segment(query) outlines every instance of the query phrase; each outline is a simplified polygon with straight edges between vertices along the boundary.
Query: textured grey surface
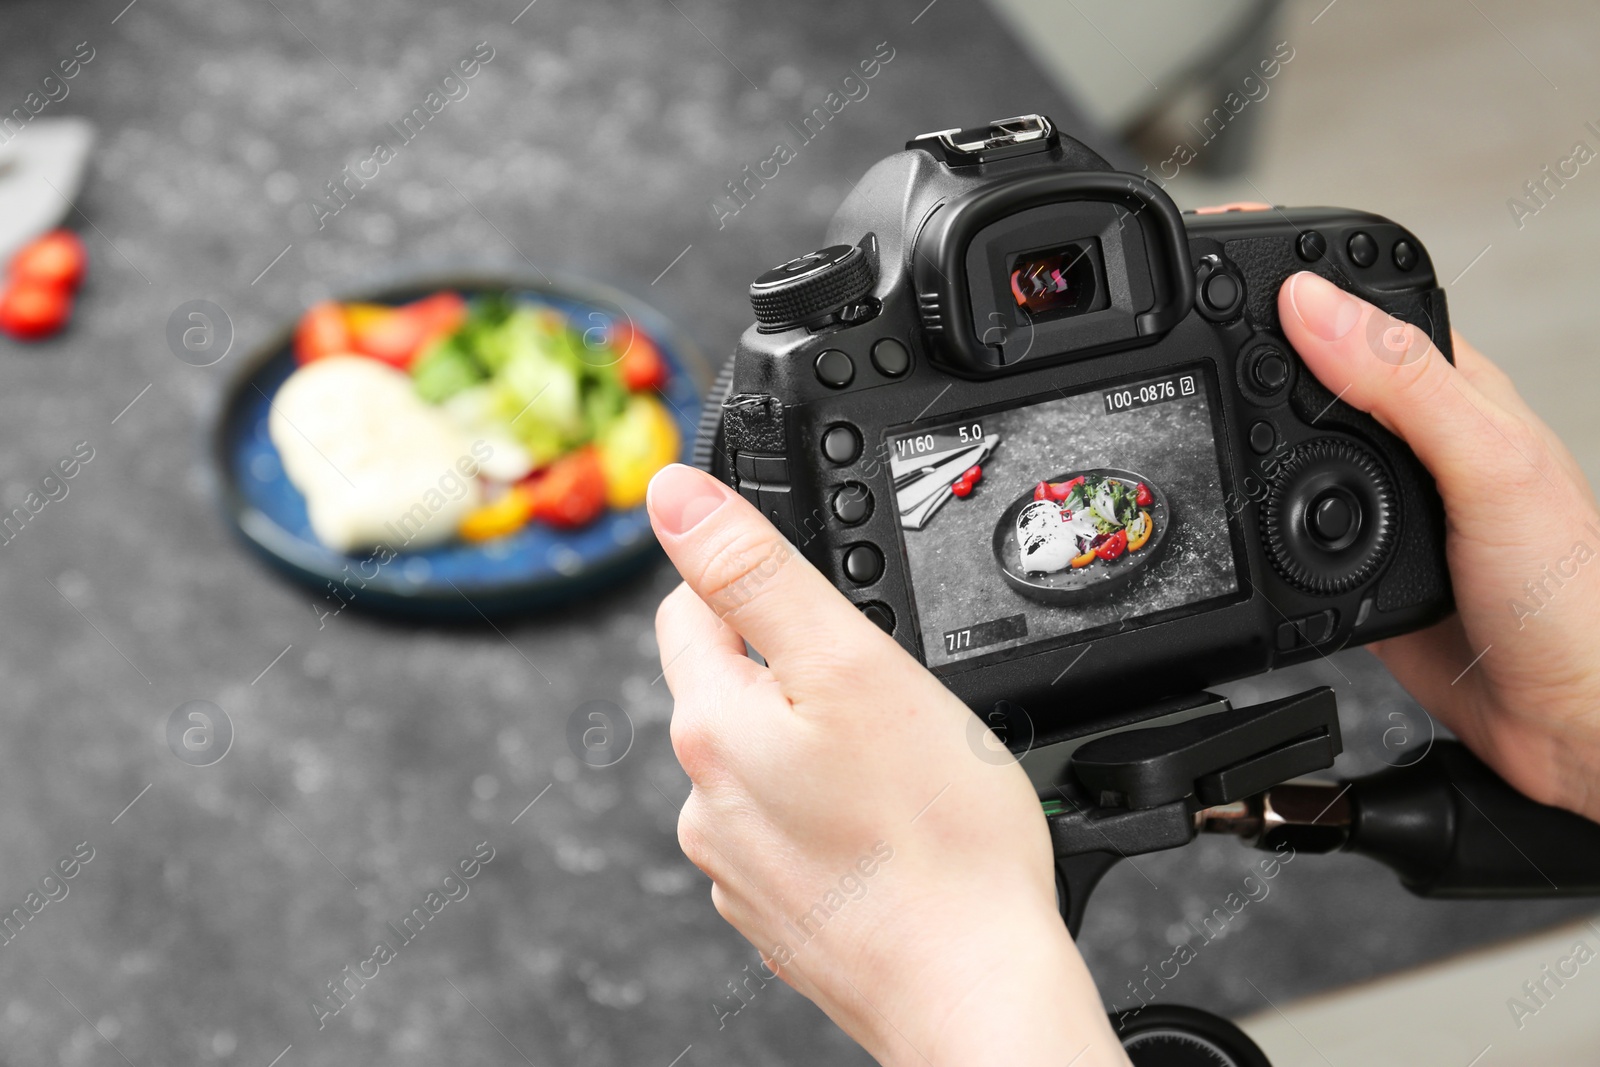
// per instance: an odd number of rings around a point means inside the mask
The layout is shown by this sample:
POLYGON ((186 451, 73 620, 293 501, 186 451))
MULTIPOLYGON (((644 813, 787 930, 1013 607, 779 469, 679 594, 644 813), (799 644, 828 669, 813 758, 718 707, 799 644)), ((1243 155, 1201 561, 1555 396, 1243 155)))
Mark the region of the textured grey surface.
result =
MULTIPOLYGON (((977 6, 955 0, 886 5, 677 4, 452 4, 148 1, 71 6, 32 0, 0 8, 0 108, 8 111, 81 40, 97 51, 53 113, 91 116, 103 135, 77 221, 91 249, 91 272, 71 332, 44 346, 0 345, 0 497, 9 507, 81 440, 95 457, 0 555, 5 638, 0 643, 0 901, 13 906, 79 841, 92 844, 95 859, 0 952, 0 1048, 15 1062, 389 1063, 671 1064, 689 1065, 866 1062, 817 1011, 774 985, 719 1031, 711 1004, 754 955, 710 908, 704 881, 677 853, 674 808, 687 789, 665 739, 669 700, 657 678, 650 615, 673 579, 668 569, 563 612, 494 629, 417 630, 344 613, 319 628, 310 598, 249 559, 218 518, 205 450, 211 420, 238 357, 312 299, 386 275, 447 263, 555 268, 609 280, 656 303, 710 352, 725 352, 748 317, 741 289, 758 270, 811 245, 853 177, 912 132, 1062 104, 977 6), (496 51, 483 71, 321 231, 306 204, 482 40, 496 51), (883 40, 896 52, 870 87, 720 231, 710 203, 883 40), (309 1003, 485 840, 497 851, 462 901, 448 905, 320 1032, 309 1003), (197 297, 225 307, 237 334, 233 355, 210 369, 183 365, 166 348, 168 313, 197 297), (631 752, 605 771, 580 766, 565 741, 570 713, 591 698, 621 704, 638 730, 631 752), (230 753, 211 768, 185 766, 166 747, 169 713, 196 698, 220 705, 237 731, 230 753)), ((1258 1005, 1247 978, 1278 999, 1349 981, 1542 923, 1573 908, 1418 903, 1362 861, 1305 859, 1172 989, 1172 998, 1233 1011, 1258 1005)), ((1109 998, 1164 948, 1173 924, 1216 906, 1253 858, 1223 841, 1114 870, 1092 906, 1083 944, 1109 998)), ((1347 693, 1353 746, 1375 763, 1388 713, 1407 705, 1361 654, 1308 671, 1347 693)))

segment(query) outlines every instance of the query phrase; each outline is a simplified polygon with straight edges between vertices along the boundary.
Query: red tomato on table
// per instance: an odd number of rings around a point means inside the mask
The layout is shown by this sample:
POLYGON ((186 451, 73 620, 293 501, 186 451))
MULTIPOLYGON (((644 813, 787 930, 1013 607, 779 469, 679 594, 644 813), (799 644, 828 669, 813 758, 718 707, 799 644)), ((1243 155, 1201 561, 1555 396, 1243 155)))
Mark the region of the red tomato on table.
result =
POLYGON ((70 290, 59 286, 32 282, 10 284, 0 296, 0 329, 20 339, 39 339, 61 330, 71 316, 72 296, 70 290))
POLYGON ((67 289, 74 288, 82 281, 87 258, 86 249, 81 239, 73 232, 63 229, 49 232, 21 248, 14 256, 10 264, 9 275, 14 284, 30 282, 67 289))

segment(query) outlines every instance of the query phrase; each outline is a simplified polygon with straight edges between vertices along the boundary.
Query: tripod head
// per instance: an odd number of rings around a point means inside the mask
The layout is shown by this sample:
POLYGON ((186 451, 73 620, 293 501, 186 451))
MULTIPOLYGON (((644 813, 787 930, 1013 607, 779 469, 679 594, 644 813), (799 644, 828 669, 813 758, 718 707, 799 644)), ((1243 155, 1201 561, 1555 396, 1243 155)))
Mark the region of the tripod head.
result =
MULTIPOLYGON (((1393 868, 1407 888, 1420 896, 1442 898, 1518 898, 1600 895, 1600 826, 1572 813, 1536 803, 1518 793, 1457 742, 1440 742, 1411 764, 1343 783, 1290 781, 1331 767, 1343 747, 1334 692, 1323 687, 1238 710, 1224 697, 1202 692, 1141 717, 1164 716, 1166 723, 1092 737, 1073 748, 1053 783, 1039 790, 1055 848, 1059 908, 1071 934, 1078 935, 1093 888, 1120 858, 1184 846, 1201 833, 1227 833, 1266 851, 1362 853, 1393 868)), ((1169 1008, 1121 1013, 1113 1019, 1136 1066, 1147 1048, 1150 1063, 1266 1067, 1267 1059, 1240 1030, 1208 1012, 1169 1008)))

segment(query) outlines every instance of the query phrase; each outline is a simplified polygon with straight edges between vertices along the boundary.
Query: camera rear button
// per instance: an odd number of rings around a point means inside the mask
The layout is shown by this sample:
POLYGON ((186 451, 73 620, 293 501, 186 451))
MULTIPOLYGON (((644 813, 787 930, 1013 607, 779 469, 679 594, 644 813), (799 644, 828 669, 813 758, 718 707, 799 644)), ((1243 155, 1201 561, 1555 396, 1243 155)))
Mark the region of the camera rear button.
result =
POLYGON ((831 504, 834 515, 842 522, 848 525, 856 525, 865 520, 871 512, 872 500, 871 494, 867 487, 857 482, 847 482, 834 493, 831 504))
POLYGON ((850 580, 858 584, 865 585, 875 581, 881 576, 883 569, 883 557, 876 547, 865 543, 852 546, 845 554, 843 560, 843 568, 850 580))
POLYGON ((887 605, 874 601, 861 605, 860 609, 867 618, 886 633, 893 633, 895 625, 895 619, 892 611, 887 605))
POLYGON ((1297 253, 1301 259, 1307 262, 1315 262, 1319 260, 1327 253, 1327 240, 1319 231, 1311 230, 1300 234, 1297 244, 1297 253))
POLYGON ((1271 451, 1276 443, 1276 432, 1272 424, 1264 420, 1258 420, 1251 425, 1249 432, 1249 444, 1252 451, 1259 455, 1263 455, 1271 451))
POLYGON ((1402 238, 1396 242, 1392 250, 1392 258, 1395 266, 1402 271, 1410 271, 1416 266, 1419 258, 1416 247, 1410 242, 1402 238))
POLYGON ((1359 267, 1365 268, 1372 266, 1378 259, 1378 247, 1376 241, 1368 234, 1362 231, 1358 231, 1349 238, 1347 249, 1350 259, 1359 267))
POLYGON ((1230 274, 1218 272, 1205 281, 1202 297, 1208 307, 1215 312, 1225 312, 1230 310, 1236 305, 1241 291, 1238 283, 1230 274))
POLYGON ((1268 350, 1258 356, 1252 368, 1252 377, 1257 386, 1267 393, 1275 393, 1286 384, 1289 374, 1289 365, 1282 355, 1275 350, 1268 350))
POLYGON ((874 365, 880 372, 889 377, 900 377, 910 369, 910 354, 905 345, 893 338, 884 338, 875 343, 871 351, 871 359, 874 365))
POLYGON ((822 437, 821 448, 824 455, 828 460, 836 464, 848 464, 855 460, 859 454, 861 445, 860 437, 851 426, 839 424, 829 428, 822 437))
POLYGON ((855 369, 852 361, 846 353, 836 349, 829 349, 821 353, 817 358, 815 364, 815 373, 822 383, 831 387, 840 388, 847 386, 853 380, 855 369))

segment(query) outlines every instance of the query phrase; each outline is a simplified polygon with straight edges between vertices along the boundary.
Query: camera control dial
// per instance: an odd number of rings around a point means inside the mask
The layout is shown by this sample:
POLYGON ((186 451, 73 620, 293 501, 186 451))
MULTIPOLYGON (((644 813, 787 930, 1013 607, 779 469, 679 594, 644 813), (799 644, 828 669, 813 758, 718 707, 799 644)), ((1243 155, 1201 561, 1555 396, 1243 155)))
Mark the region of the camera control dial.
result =
POLYGON ((1299 446, 1279 468, 1264 506, 1263 525, 1269 555, 1280 574, 1294 586, 1315 594, 1330 595, 1346 591, 1370 579, 1384 561, 1395 540, 1398 513, 1395 492, 1387 472, 1374 455, 1352 441, 1322 437, 1299 446))
POLYGON ((763 330, 774 331, 808 324, 859 302, 871 294, 874 284, 874 267, 865 248, 840 243, 796 258, 763 273, 751 284, 749 292, 755 316, 763 330))

